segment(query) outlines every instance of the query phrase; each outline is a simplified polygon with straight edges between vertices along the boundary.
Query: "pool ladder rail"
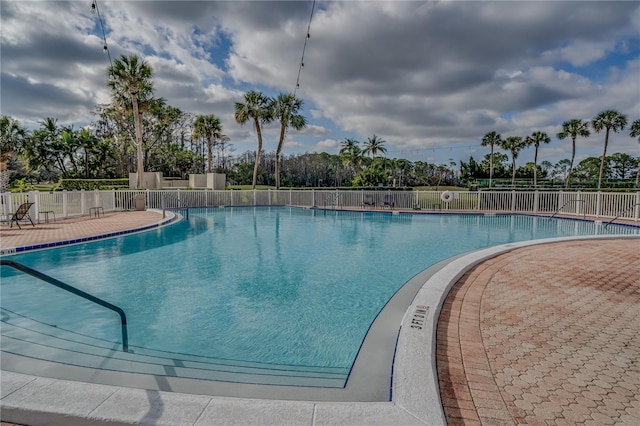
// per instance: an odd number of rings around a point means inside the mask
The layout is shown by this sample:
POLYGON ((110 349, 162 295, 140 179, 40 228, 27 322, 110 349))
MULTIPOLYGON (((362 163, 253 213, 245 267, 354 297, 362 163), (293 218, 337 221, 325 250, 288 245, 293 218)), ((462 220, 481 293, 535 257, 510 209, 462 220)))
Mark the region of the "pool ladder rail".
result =
POLYGON ((606 222, 603 226, 605 228, 610 224, 619 218, 624 214, 635 208, 636 206, 640 206, 640 203, 635 203, 627 208, 618 212, 616 216, 612 219, 606 222))
POLYGON ((184 211, 186 219, 189 219, 189 210, 190 206, 185 202, 178 198, 169 194, 163 194, 161 199, 161 203, 163 214, 163 219, 166 214, 166 210, 171 210, 184 211), (176 205, 175 207, 169 206, 170 203, 176 205))
POLYGON ((571 203, 582 203, 583 207, 583 219, 586 218, 586 213, 584 208, 585 204, 585 200, 575 199, 571 199, 567 201, 561 206, 561 207, 556 210, 550 218, 554 218, 564 207, 571 203))
POLYGON ((122 340, 123 352, 129 352, 128 341, 128 333, 126 315, 123 309, 99 298, 94 296, 38 271, 20 263, 10 260, 0 259, 0 266, 6 266, 15 269, 69 292, 111 310, 116 312, 120 316, 121 324, 122 340))

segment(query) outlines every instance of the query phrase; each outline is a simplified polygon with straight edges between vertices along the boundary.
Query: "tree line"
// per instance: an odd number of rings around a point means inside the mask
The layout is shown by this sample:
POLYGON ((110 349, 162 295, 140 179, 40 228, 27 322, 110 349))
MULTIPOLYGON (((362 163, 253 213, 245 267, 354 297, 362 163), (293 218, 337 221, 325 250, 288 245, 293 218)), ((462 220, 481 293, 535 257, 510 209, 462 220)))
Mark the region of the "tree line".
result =
MULTIPOLYGON (((627 117, 616 110, 604 110, 590 121, 579 119, 573 119, 563 122, 561 131, 556 134, 557 138, 561 140, 571 137, 572 145, 572 153, 571 158, 568 162, 568 171, 565 178, 565 188, 570 187, 573 172, 576 149, 576 138, 581 137, 587 137, 591 136, 590 127, 597 133, 604 132, 605 136, 603 153, 599 160, 599 167, 597 183, 597 188, 601 188, 607 164, 614 162, 614 166, 608 169, 623 170, 628 164, 637 167, 635 186, 638 187, 640 178, 640 156, 637 160, 626 154, 618 153, 608 158, 607 153, 610 132, 616 133, 622 131, 627 124, 627 117)), ((508 152, 511 156, 511 185, 513 186, 517 173, 516 160, 520 152, 527 147, 533 146, 535 150, 533 164, 529 169, 533 171, 534 188, 537 186, 539 167, 537 162, 540 145, 551 143, 551 139, 546 132, 534 131, 529 137, 509 136, 504 138, 494 131, 488 133, 483 137, 481 145, 490 147, 490 152, 488 160, 489 178, 489 187, 493 185, 494 170, 502 165, 504 157, 495 155, 494 149, 498 147, 508 152)), ((483 171, 483 167, 479 167, 472 157, 468 163, 463 163, 461 170, 466 176, 478 178, 483 171)), ((640 118, 630 125, 630 137, 639 137, 640 143, 640 118)), ((567 163, 563 159, 555 168, 560 168, 567 163)), ((584 164, 592 163, 593 159, 585 159, 584 164)), ((526 174, 526 170, 522 170, 521 175, 526 174)), ((547 164, 546 170, 551 169, 547 164)))
MULTIPOLYGON (((96 106, 94 111, 95 121, 85 128, 76 129, 71 125, 60 126, 54 117, 45 117, 39 123, 39 128, 29 132, 16 120, 8 116, 0 116, 0 152, 2 163, 2 191, 11 179, 28 178, 37 181, 50 181, 60 178, 110 178, 127 177, 129 172, 138 172, 138 186, 142 187, 141 178, 144 171, 160 171, 166 176, 186 178, 191 173, 224 172, 232 182, 243 185, 298 186, 403 186, 457 184, 459 179, 470 180, 484 177, 488 170, 490 186, 494 178, 501 177, 510 170, 512 183, 518 177, 526 177, 533 173, 534 185, 552 169, 548 164, 537 165, 539 147, 551 141, 546 133, 537 131, 526 137, 510 136, 503 138, 496 132, 487 133, 482 140, 482 146, 491 147, 488 157, 479 164, 472 158, 467 162, 461 162, 459 171, 454 161, 438 165, 425 162, 385 158, 386 142, 375 134, 363 143, 349 137, 343 141, 338 155, 323 154, 303 154, 283 156, 281 151, 289 128, 300 130, 307 126, 307 119, 302 115, 303 101, 291 93, 282 93, 273 99, 257 91, 249 91, 234 106, 234 116, 237 124, 251 124, 257 136, 257 150, 237 155, 218 117, 214 115, 194 115, 167 104, 165 99, 154 97, 153 72, 148 64, 136 56, 121 55, 107 70, 107 83, 111 93, 111 103, 96 106), (271 121, 281 124, 275 153, 263 152, 262 128, 271 121), (535 147, 534 164, 516 168, 516 160, 520 152, 529 145, 535 147), (511 167, 505 165, 506 155, 495 151, 497 147, 511 154, 511 167)), ((639 159, 606 155, 609 133, 622 131, 627 123, 626 116, 608 109, 589 122, 577 119, 566 121, 557 135, 559 139, 571 138, 573 145, 571 160, 563 160, 561 165, 568 165, 565 182, 568 188, 574 173, 574 165, 576 138, 590 136, 589 126, 596 132, 605 131, 604 151, 600 163, 598 182, 599 188, 603 177, 620 166, 606 167, 611 158, 620 163, 639 165, 636 181, 640 175, 639 159)), ((640 136, 640 119, 631 124, 631 136, 640 136)))

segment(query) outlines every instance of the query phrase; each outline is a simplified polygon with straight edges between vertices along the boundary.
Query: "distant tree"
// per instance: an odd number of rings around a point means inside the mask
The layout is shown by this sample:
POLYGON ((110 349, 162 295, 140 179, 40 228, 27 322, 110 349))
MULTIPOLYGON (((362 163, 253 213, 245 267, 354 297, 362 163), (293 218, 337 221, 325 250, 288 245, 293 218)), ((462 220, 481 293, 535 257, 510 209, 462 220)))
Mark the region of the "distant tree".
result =
POLYGON ((359 146, 359 141, 351 138, 346 138, 341 144, 341 148, 339 154, 344 166, 351 170, 351 174, 352 180, 358 174, 360 169, 360 165, 362 161, 363 156, 363 152, 359 146))
POLYGON ((546 176, 549 176, 550 172, 553 170, 553 165, 550 161, 546 160, 545 160, 541 162, 541 169, 544 171, 546 176))
POLYGON ((254 166, 252 185, 253 190, 256 186, 261 153, 263 144, 261 126, 273 120, 272 109, 270 106, 270 99, 260 92, 252 90, 244 94, 244 102, 235 102, 235 119, 239 124, 243 125, 252 119, 257 134, 258 144, 254 166))
POLYGON ((1 115, 0 118, 0 156, 3 157, 8 154, 19 149, 23 140, 27 134, 27 131, 23 128, 18 120, 16 120, 9 116, 1 115))
POLYGON ((469 181, 477 179, 483 176, 483 171, 481 165, 475 161, 471 155, 468 162, 460 161, 460 176, 463 181, 469 181))
POLYGON ((525 145, 533 145, 535 148, 534 161, 534 165, 533 169, 534 173, 534 188, 537 188, 537 174, 538 168, 537 163, 538 153, 539 147, 541 143, 548 144, 551 140, 547 134, 540 131, 536 131, 531 134, 533 135, 527 137, 525 141, 525 145))
POLYGON ((374 134, 373 137, 367 139, 367 141, 362 145, 364 146, 363 153, 365 155, 370 154, 372 159, 371 163, 371 183, 374 184, 373 173, 373 167, 375 162, 376 156, 380 153, 386 153, 386 148, 384 147, 385 141, 374 134))
POLYGON ((494 131, 486 134, 483 138, 481 146, 490 146, 491 150, 489 163, 490 167, 489 172, 489 187, 491 187, 494 174, 494 163, 493 159, 494 153, 494 146, 501 146, 502 140, 500 135, 494 131))
POLYGON ((567 180, 568 172, 569 168, 570 170, 571 164, 569 159, 563 159, 559 161, 553 166, 553 174, 554 178, 557 176, 561 176, 563 181, 566 182, 567 180))
POLYGON ((494 178, 501 178, 508 177, 507 165, 506 164, 509 160, 508 155, 501 152, 494 152, 493 157, 493 161, 491 162, 491 154, 486 154, 480 164, 483 171, 488 178, 489 175, 492 164, 493 166, 494 174, 494 178))
MULTIPOLYGON (((40 127, 34 130, 31 137, 24 141, 22 150, 22 154, 27 163, 27 167, 30 171, 34 171, 40 168, 50 171, 57 167, 57 157, 60 152, 55 152, 59 145, 59 141, 61 129, 57 123, 57 119, 52 117, 47 117, 39 122, 40 127)), ((65 170, 61 170, 64 174, 65 170)))
POLYGON ((607 157, 607 161, 609 166, 610 171, 616 173, 612 177, 621 179, 625 179, 631 176, 631 171, 636 168, 639 160, 625 153, 615 153, 607 157))
POLYGON ((512 177, 511 186, 514 186, 515 182, 516 170, 516 159, 520 152, 525 146, 523 139, 519 136, 511 136, 501 141, 500 146, 501 148, 510 152, 512 160, 512 177))
MULTIPOLYGON (((586 180, 594 180, 598 177, 599 173, 599 169, 601 161, 598 157, 588 157, 579 162, 575 169, 575 175, 580 178, 586 180)), ((605 175, 608 175, 608 164, 605 164, 605 175)))
POLYGON ((627 117, 615 110, 607 110, 598 114, 591 122, 592 126, 597 133, 605 129, 605 140, 603 154, 601 158, 601 161, 598 179, 598 183, 597 188, 600 189, 605 164, 607 147, 608 146, 609 134, 612 129, 616 133, 624 128, 627 123, 627 117))
POLYGON ((7 165, 10 154, 21 149, 23 142, 28 135, 28 133, 21 125, 18 120, 16 120, 9 116, 1 115, 0 118, 0 193, 6 192, 10 179, 10 172, 7 165))
POLYGON ((570 184, 576 149, 576 139, 578 136, 585 137, 589 137, 590 133, 589 128, 588 130, 589 123, 578 119, 573 119, 566 121, 562 124, 563 130, 556 135, 561 140, 562 140, 571 135, 572 145, 572 154, 567 175, 566 176, 565 187, 568 188, 570 184))
MULTIPOLYGON (((640 119, 638 119, 633 122, 630 129, 630 136, 633 137, 638 137, 638 141, 640 144, 640 119)), ((640 162, 638 168, 636 175, 635 186, 635 187, 639 187, 640 185, 640 162)))
POLYGON ((153 85, 152 80, 153 74, 152 69, 145 61, 134 55, 129 56, 123 55, 121 57, 114 60, 113 65, 108 68, 108 86, 111 88, 114 105, 119 105, 124 108, 129 105, 131 106, 135 131, 135 142, 137 154, 137 187, 140 188, 144 187, 144 168, 142 124, 139 108, 140 101, 145 101, 151 98, 153 91, 153 85))
POLYGON ((215 143, 224 136, 222 133, 222 125, 220 119, 211 113, 210 115, 201 115, 197 116, 194 122, 194 128, 192 137, 196 139, 199 138, 204 138, 207 142, 207 146, 208 174, 213 172, 212 164, 213 162, 213 147, 215 143))
POLYGON ((280 157, 286 134, 287 128, 291 127, 297 130, 301 130, 307 126, 307 121, 305 117, 299 113, 303 105, 303 101, 297 98, 291 93, 280 93, 272 105, 274 118, 280 122, 280 135, 275 157, 275 185, 278 190, 280 187, 280 157))

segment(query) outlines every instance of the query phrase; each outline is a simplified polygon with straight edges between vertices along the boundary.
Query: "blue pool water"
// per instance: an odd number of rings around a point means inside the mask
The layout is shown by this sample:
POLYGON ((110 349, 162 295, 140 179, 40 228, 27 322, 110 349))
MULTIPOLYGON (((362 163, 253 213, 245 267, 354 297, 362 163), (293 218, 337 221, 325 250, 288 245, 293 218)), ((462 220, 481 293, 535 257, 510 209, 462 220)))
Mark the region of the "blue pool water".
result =
MULTIPOLYGON (((606 228, 589 222, 512 215, 425 215, 336 212, 283 207, 261 208, 229 208, 192 211, 188 220, 160 229, 119 238, 18 255, 11 258, 121 307, 128 315, 130 346, 236 360, 305 366, 350 367, 371 323, 385 304, 403 284, 420 271, 439 261, 467 251, 509 242, 563 236, 603 234, 638 234, 640 229, 613 225, 606 228)), ((119 324, 115 314, 55 288, 3 267, 0 297, 2 308, 56 326, 115 342, 121 340, 119 324)))

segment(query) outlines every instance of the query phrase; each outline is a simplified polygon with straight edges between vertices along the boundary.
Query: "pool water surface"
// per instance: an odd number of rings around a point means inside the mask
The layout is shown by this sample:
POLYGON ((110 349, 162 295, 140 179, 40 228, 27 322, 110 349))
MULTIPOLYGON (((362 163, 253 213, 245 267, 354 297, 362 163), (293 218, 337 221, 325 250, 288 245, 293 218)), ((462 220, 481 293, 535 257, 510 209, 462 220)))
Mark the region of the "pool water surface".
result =
MULTIPOLYGON (((286 207, 244 207, 191 210, 188 220, 148 232, 89 243, 11 256, 15 260, 123 308, 128 318, 129 346, 223 359, 280 365, 349 368, 353 363, 369 327, 384 305, 405 282, 425 268, 449 257, 480 248, 512 242, 573 235, 637 234, 639 229, 612 225, 605 228, 591 222, 516 215, 472 215, 402 214, 329 211, 286 207)), ((115 342, 121 341, 119 324, 113 313, 7 268, 2 268, 1 308, 64 329, 115 342)))

